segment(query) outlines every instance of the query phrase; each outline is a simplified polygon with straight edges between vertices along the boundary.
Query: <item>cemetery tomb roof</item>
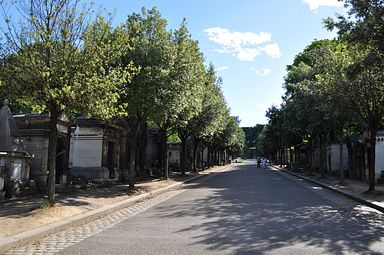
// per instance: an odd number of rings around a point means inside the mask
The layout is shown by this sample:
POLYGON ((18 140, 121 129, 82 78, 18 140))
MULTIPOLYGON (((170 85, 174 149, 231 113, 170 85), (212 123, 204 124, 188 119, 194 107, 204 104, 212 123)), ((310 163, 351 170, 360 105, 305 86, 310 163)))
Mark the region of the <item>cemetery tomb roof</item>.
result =
POLYGON ((25 152, 25 146, 23 141, 21 138, 20 133, 18 129, 15 121, 9 107, 9 101, 5 99, 3 107, 0 110, 0 151, 11 152, 11 151, 18 152, 25 152))

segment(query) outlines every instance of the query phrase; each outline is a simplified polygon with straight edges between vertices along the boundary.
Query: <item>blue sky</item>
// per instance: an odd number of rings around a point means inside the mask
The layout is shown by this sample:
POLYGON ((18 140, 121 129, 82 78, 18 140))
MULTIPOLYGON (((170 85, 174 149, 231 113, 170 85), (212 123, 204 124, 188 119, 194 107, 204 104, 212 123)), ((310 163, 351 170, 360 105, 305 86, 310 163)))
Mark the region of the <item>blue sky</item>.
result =
POLYGON ((284 91, 282 87, 283 79, 286 74, 286 66, 292 63, 294 57, 315 39, 333 38, 336 34, 326 30, 323 26, 322 19, 330 16, 334 17, 336 13, 345 14, 343 3, 335 0, 187 0, 97 0, 96 4, 115 12, 114 23, 118 24, 125 21, 128 15, 134 12, 140 12, 141 7, 151 8, 155 5, 168 22, 169 29, 176 29, 184 17, 187 19, 189 29, 194 39, 198 40, 201 50, 205 56, 207 63, 212 62, 216 68, 218 76, 223 78, 222 88, 232 115, 239 116, 241 121, 240 126, 252 126, 266 123, 265 111, 273 104, 279 105, 284 91))

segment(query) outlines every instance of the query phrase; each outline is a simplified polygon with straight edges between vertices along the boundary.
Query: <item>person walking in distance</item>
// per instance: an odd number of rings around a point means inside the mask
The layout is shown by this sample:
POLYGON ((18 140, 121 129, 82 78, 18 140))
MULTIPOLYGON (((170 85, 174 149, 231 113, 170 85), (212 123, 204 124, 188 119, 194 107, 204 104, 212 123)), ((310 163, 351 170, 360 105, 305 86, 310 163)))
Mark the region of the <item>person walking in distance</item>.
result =
POLYGON ((267 159, 264 158, 262 162, 264 168, 268 167, 267 166, 267 159))

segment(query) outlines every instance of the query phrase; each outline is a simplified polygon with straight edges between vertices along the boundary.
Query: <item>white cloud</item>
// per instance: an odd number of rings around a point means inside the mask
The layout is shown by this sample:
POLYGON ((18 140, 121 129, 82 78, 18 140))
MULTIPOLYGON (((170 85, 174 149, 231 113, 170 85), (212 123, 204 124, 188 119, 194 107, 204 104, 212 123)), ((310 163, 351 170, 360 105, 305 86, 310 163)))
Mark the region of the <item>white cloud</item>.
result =
POLYGON ((309 5, 310 10, 315 12, 320 8, 318 7, 324 6, 337 7, 341 7, 345 4, 344 3, 343 1, 333 0, 303 0, 303 2, 309 5))
POLYGON ((257 56, 263 53, 273 58, 277 58, 281 56, 279 46, 275 43, 269 44, 262 46, 262 45, 271 41, 272 37, 271 33, 263 32, 258 33, 258 34, 250 32, 243 32, 231 31, 225 28, 216 27, 212 27, 204 30, 210 40, 220 45, 222 47, 216 50, 217 52, 231 54, 238 58, 239 60, 244 61, 254 61, 257 56))
POLYGON ((227 66, 219 66, 221 67, 217 67, 216 70, 219 71, 227 70, 230 68, 227 66))
POLYGON ((243 61, 254 61, 257 56, 261 53, 259 48, 238 48, 234 55, 240 60, 243 61))
POLYGON ((221 45, 226 48, 234 48, 241 47, 245 45, 257 45, 265 42, 269 42, 271 39, 271 33, 262 32, 258 34, 253 33, 249 32, 232 32, 226 28, 214 27, 212 28, 205 29, 205 31, 208 35, 209 39, 221 45))
POLYGON ((274 43, 272 44, 270 44, 262 48, 262 52, 263 50, 266 54, 274 59, 276 58, 280 58, 281 56, 280 48, 279 48, 278 44, 274 43))
POLYGON ((268 68, 260 70, 254 69, 256 68, 251 68, 252 71, 256 71, 254 72, 259 76, 266 76, 271 73, 272 70, 268 68))

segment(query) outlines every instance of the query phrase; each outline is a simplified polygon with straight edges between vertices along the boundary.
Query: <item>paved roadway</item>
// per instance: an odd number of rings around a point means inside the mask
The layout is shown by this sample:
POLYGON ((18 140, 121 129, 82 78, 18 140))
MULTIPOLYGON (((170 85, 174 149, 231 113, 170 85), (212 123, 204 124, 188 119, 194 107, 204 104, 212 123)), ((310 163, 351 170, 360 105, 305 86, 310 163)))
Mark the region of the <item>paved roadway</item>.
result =
POLYGON ((126 209, 113 215, 109 218, 61 233, 44 240, 39 245, 31 245, 14 250, 7 254, 154 254, 158 255, 209 254, 362 254, 384 254, 384 243, 383 214, 287 174, 264 168, 257 169, 253 161, 248 161, 201 182, 189 184, 181 190, 173 191, 139 204, 134 208, 126 209))

